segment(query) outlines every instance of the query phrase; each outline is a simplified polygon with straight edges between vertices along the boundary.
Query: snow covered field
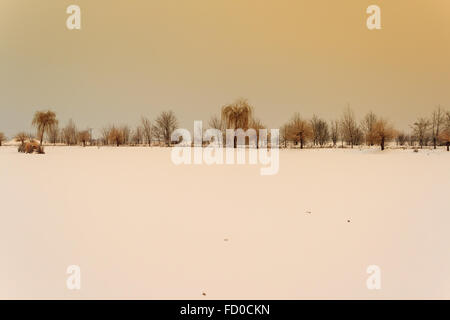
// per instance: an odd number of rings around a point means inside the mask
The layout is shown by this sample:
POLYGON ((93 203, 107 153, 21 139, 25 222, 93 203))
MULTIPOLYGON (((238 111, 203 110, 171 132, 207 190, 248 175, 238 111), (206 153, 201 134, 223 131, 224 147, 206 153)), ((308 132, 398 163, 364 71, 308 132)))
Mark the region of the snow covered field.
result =
POLYGON ((390 150, 280 150, 280 172, 273 176, 260 176, 259 165, 173 165, 167 148, 122 147, 118 148, 47 147, 45 155, 20 155, 15 147, 0 147, 0 298, 110 298, 199 299, 402 298, 450 298, 450 153, 443 150, 434 151, 390 150), (81 269, 81 290, 67 290, 66 285, 68 265, 79 265, 81 269), (381 267, 381 290, 368 290, 366 269, 370 264, 381 267))

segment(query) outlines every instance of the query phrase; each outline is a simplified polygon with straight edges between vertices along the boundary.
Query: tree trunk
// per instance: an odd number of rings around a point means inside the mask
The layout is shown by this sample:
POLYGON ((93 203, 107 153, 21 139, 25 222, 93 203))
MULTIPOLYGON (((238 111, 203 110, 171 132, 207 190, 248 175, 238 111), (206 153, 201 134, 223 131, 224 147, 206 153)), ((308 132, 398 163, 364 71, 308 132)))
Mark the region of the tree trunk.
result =
POLYGON ((381 150, 384 151, 385 147, 385 142, 383 137, 381 140, 381 150))
POLYGON ((45 124, 42 129, 42 131, 40 139, 40 146, 42 146, 44 134, 45 132, 45 126, 46 128, 45 124))
POLYGON ((437 146, 437 140, 435 136, 433 139, 433 144, 435 150, 437 146))
POLYGON ((448 142, 446 143, 447 149, 447 151, 450 151, 450 142, 448 142))
POLYGON ((303 149, 303 139, 301 139, 300 142, 300 148, 303 149))

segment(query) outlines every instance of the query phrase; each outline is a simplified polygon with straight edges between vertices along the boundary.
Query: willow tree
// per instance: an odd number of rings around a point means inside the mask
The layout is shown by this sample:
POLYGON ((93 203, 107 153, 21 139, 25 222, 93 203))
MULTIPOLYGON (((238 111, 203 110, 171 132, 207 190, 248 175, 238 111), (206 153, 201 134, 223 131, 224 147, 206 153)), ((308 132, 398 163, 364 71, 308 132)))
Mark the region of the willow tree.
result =
POLYGON ((40 141, 40 146, 42 146, 44 135, 45 133, 49 133, 52 127, 56 126, 58 124, 58 120, 56 119, 56 115, 54 112, 50 111, 45 112, 41 111, 37 111, 34 116, 33 120, 32 121, 32 125, 36 127, 38 136, 40 141))
MULTIPOLYGON (((222 107, 221 115, 221 119, 227 129, 235 129, 233 130, 241 129, 247 131, 252 120, 253 108, 246 99, 239 99, 234 102, 230 104, 226 105, 222 107)), ((235 135, 234 140, 234 147, 237 148, 237 138, 235 135)))

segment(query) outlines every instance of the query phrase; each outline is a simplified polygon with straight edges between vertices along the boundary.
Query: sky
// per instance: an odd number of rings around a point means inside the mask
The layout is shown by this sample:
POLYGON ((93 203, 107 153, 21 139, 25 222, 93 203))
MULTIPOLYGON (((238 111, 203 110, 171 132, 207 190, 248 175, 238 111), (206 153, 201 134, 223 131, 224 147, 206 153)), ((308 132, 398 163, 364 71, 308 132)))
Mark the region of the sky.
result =
POLYGON ((370 110, 389 119, 400 129, 406 129, 418 116, 428 116, 438 103, 450 110, 450 0, 270 0, 94 0, 0 0, 0 130, 10 137, 21 130, 32 131, 31 122, 35 110, 55 110, 62 127, 71 117, 80 129, 93 128, 95 133, 108 124, 137 126, 142 115, 153 119, 163 110, 174 110, 182 128, 192 129, 194 120, 208 120, 211 116, 219 113, 222 106, 239 98, 246 98, 255 107, 255 115, 270 128, 281 127, 296 111, 306 118, 315 114, 328 120, 339 118, 346 105, 350 104, 359 119, 370 110), (81 7, 81 30, 69 30, 66 26, 66 8, 73 3, 81 7), (375 4, 381 8, 381 30, 368 30, 366 7, 375 4))

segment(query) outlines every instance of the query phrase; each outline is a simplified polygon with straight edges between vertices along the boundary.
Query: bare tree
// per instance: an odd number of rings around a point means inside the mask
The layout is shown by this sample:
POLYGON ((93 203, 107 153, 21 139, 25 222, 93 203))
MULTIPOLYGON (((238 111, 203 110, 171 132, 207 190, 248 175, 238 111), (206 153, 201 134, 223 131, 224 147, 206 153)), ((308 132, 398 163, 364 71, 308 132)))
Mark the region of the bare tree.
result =
POLYGON ((156 140, 158 142, 158 146, 161 146, 161 142, 164 140, 163 135, 163 134, 160 127, 155 124, 153 124, 151 128, 152 135, 152 139, 156 140))
POLYGON ((287 148, 287 144, 289 140, 289 124, 284 124, 280 129, 280 141, 284 146, 284 148, 287 148))
POLYGON ((54 145, 57 143, 60 135, 60 130, 58 126, 58 124, 55 125, 50 127, 47 134, 47 137, 50 143, 54 145))
POLYGON ((340 126, 341 130, 342 138, 346 140, 347 143, 351 145, 352 149, 355 144, 357 144, 360 137, 359 136, 361 132, 357 125, 355 118, 354 113, 350 107, 348 106, 345 110, 342 116, 340 126))
POLYGON ((118 129, 122 131, 122 144, 128 145, 130 141, 131 130, 130 130, 129 126, 125 125, 123 125, 118 129))
POLYGON ((313 146, 316 146, 318 143, 318 126, 319 118, 314 114, 311 120, 310 119, 310 124, 312 132, 311 141, 312 139, 313 146))
POLYGON ((423 118, 420 118, 412 125, 413 133, 419 144, 422 149, 425 144, 426 144, 429 138, 429 135, 430 123, 427 119, 423 118))
POLYGON ((223 138, 222 144, 226 143, 225 142, 225 135, 224 133, 225 129, 225 125, 224 123, 219 116, 215 115, 211 117, 208 123, 208 127, 211 129, 215 129, 221 131, 222 133, 222 140, 223 138))
POLYGON ((302 150, 305 144, 312 136, 312 130, 310 124, 305 120, 301 118, 300 114, 296 113, 292 118, 288 126, 288 133, 289 139, 293 141, 297 144, 300 143, 300 147, 302 150))
POLYGON ((266 129, 266 126, 258 119, 252 118, 248 127, 255 130, 257 139, 256 143, 256 147, 259 148, 260 144, 261 143, 265 143, 265 141, 260 141, 260 130, 262 129, 266 129))
POLYGON ((379 145, 380 145, 382 152, 385 148, 385 144, 394 138, 394 130, 387 120, 383 119, 380 119, 375 122, 373 129, 374 133, 374 141, 379 145))
POLYGON ((24 132, 20 132, 16 134, 14 138, 15 141, 20 142, 22 146, 24 145, 26 141, 29 137, 30 136, 26 133, 24 132))
POLYGON ((444 127, 439 137, 440 141, 446 145, 447 151, 450 151, 450 111, 447 111, 444 118, 444 127))
POLYGON ((42 146, 44 135, 44 134, 48 132, 52 126, 54 126, 58 124, 58 120, 56 119, 56 115, 54 112, 50 111, 42 112, 44 111, 37 111, 34 116, 32 121, 32 125, 36 127, 37 131, 37 135, 39 136, 40 142, 40 146, 42 146))
POLYGON ((375 125, 377 121, 377 117, 374 113, 370 111, 371 112, 367 113, 361 122, 361 128, 364 134, 366 144, 369 146, 373 146, 375 143, 376 136, 375 129, 375 125))
POLYGON ((142 143, 144 134, 144 130, 142 126, 137 126, 133 132, 132 137, 132 142, 137 145, 139 145, 142 143))
POLYGON ((30 142, 33 142, 35 139, 35 137, 33 133, 27 133, 27 137, 30 142))
POLYGON ((70 119, 67 124, 62 130, 62 137, 65 143, 70 146, 72 145, 76 145, 78 141, 77 131, 76 125, 72 119, 70 119))
POLYGON ((332 121, 330 126, 331 130, 331 139, 333 143, 333 146, 336 147, 337 142, 339 139, 339 130, 340 132, 339 125, 339 121, 335 120, 336 121, 332 121))
POLYGON ((156 120, 156 124, 157 130, 167 146, 171 146, 171 136, 173 131, 178 127, 178 123, 175 115, 172 111, 168 111, 168 112, 165 111, 160 114, 156 120))
POLYGON ((90 130, 83 130, 78 133, 78 141, 80 141, 84 147, 86 146, 87 142, 91 140, 91 135, 89 131, 90 130))
POLYGON ((438 140, 439 140, 440 132, 441 127, 444 121, 444 113, 440 105, 439 106, 438 105, 434 111, 433 110, 431 121, 431 132, 433 145, 434 149, 436 149, 438 140))
POLYGON ((110 129, 109 134, 109 141, 110 141, 116 145, 118 147, 124 143, 123 130, 120 129, 122 128, 117 128, 114 126, 113 125, 110 129))
POLYGON ((360 127, 357 127, 355 131, 355 134, 353 138, 353 145, 357 145, 358 146, 363 144, 364 142, 364 134, 360 127))
POLYGON ((101 136, 102 144, 105 145, 109 145, 109 140, 111 128, 109 127, 105 127, 101 129, 101 136))
POLYGON ((6 142, 6 137, 3 132, 0 132, 0 146, 2 146, 2 144, 5 140, 6 142))
POLYGON ((408 140, 410 138, 403 132, 398 132, 396 135, 396 139, 397 145, 402 146, 404 146, 408 140))
POLYGON ((313 115, 313 119, 309 122, 311 123, 312 135, 313 145, 320 145, 321 147, 325 145, 328 141, 330 137, 329 130, 327 122, 322 119, 321 119, 315 115, 313 115))
POLYGON ((409 146, 414 147, 417 141, 417 139, 415 135, 413 134, 409 134, 408 137, 408 142, 409 146))
POLYGON ((208 123, 209 127, 210 128, 220 130, 222 131, 224 128, 225 127, 224 124, 220 118, 216 115, 215 115, 211 117, 208 123))
POLYGON ((145 139, 146 143, 150 146, 151 146, 152 138, 152 123, 149 119, 142 116, 141 118, 141 122, 143 131, 143 136, 145 139))

